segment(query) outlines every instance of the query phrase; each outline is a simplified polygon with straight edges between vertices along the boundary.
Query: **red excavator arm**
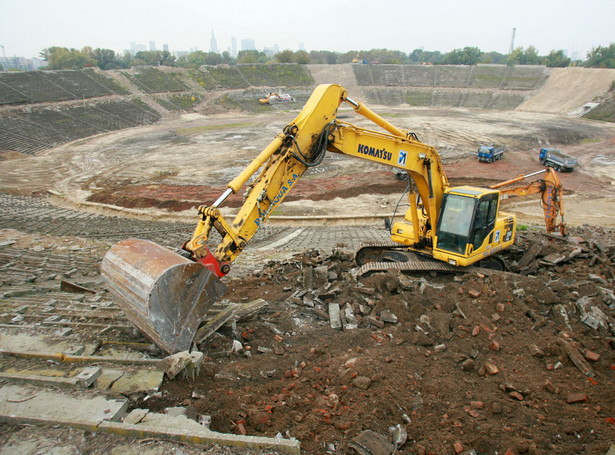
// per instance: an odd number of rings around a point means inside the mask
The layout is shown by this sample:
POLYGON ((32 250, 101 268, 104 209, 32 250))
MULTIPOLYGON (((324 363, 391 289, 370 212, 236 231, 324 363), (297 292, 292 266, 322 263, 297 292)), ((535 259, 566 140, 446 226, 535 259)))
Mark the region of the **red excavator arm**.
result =
POLYGON ((520 175, 513 179, 490 186, 491 189, 500 189, 501 194, 501 199, 536 194, 541 194, 541 204, 544 210, 546 227, 548 234, 559 230, 562 236, 566 236, 566 226, 564 222, 564 212, 562 200, 562 185, 560 180, 555 171, 551 167, 546 169, 525 175, 520 175), (524 186, 515 187, 510 189, 501 189, 502 187, 519 182, 542 173, 546 173, 543 179, 538 179, 531 182, 524 186), (561 222, 558 223, 558 215, 561 216, 561 222))

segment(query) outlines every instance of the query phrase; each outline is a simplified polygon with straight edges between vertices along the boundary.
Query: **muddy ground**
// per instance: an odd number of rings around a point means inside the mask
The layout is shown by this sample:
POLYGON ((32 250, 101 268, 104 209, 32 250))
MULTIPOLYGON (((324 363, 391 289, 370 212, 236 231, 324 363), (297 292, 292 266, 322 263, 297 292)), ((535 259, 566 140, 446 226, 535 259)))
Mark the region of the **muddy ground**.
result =
MULTIPOLYGON (((131 396, 131 405, 159 411, 168 406, 185 406, 212 417, 212 430, 300 439, 304 453, 352 453, 353 439, 368 429, 382 436, 381 453, 392 453, 390 427, 407 432, 407 440, 397 448, 400 454, 452 454, 474 449, 479 454, 604 454, 615 441, 615 400, 612 393, 615 379, 615 328, 613 200, 615 133, 613 126, 569 117, 513 112, 498 113, 481 111, 384 108, 383 115, 396 125, 416 132, 421 140, 438 148, 451 183, 486 185, 540 169, 537 153, 541 145, 555 145, 580 160, 575 172, 560 175, 566 189, 564 205, 571 234, 566 240, 545 236, 540 229, 542 212, 535 198, 507 202, 505 208, 517 214, 521 224, 538 225, 522 232, 506 257, 508 273, 412 274, 381 273, 362 277, 353 273, 352 253, 342 241, 334 252, 317 247, 286 261, 259 264, 258 270, 227 279, 229 301, 249 302, 262 297, 268 305, 198 347, 207 356, 199 377, 194 382, 178 379, 164 381, 162 397, 131 396), (478 144, 503 141, 508 147, 504 160, 491 164, 478 163, 474 156, 478 144), (330 304, 338 304, 346 316, 343 328, 332 328, 328 315, 330 304)), ((66 145, 35 157, 9 157, 0 163, 1 191, 21 195, 52 194, 54 203, 82 210, 118 214, 111 204, 128 208, 123 213, 141 218, 187 220, 195 216, 193 206, 214 201, 229 182, 297 113, 276 113, 270 116, 221 115, 173 120, 167 123, 108 134, 66 145)), ((366 162, 330 155, 323 164, 300 181, 275 216, 353 215, 357 217, 391 214, 405 185, 390 171, 366 162)), ((368 126, 344 110, 344 120, 368 126)), ((228 212, 232 213, 239 202, 230 200, 228 212)))

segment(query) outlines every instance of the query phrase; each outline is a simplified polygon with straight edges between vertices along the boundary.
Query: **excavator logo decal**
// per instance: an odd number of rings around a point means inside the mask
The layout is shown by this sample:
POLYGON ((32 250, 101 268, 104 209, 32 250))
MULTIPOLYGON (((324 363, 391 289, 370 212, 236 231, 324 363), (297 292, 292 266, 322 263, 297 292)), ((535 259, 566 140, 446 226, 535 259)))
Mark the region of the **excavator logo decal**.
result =
POLYGON ((368 145, 358 144, 358 153, 376 158, 382 159, 386 161, 390 161, 392 157, 392 153, 387 151, 383 148, 384 149, 375 149, 377 148, 366 146, 368 145))
POLYGON ((408 153, 408 152, 401 150, 399 152, 397 164, 401 166, 405 166, 406 164, 408 153))
POLYGON ((262 219, 266 218, 271 211, 280 203, 286 194, 297 180, 299 179, 299 176, 293 173, 292 177, 287 180, 286 184, 282 185, 277 195, 273 198, 272 202, 266 212, 262 213, 259 213, 260 217, 255 219, 255 225, 260 226, 262 219))

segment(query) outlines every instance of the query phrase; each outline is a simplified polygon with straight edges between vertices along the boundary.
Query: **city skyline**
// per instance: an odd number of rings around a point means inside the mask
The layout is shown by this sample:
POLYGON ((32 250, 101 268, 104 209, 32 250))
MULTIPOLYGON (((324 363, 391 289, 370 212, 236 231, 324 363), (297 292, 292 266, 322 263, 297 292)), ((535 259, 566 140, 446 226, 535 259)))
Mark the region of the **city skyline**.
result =
POLYGON ((446 52, 468 46, 477 47, 485 52, 495 51, 505 54, 509 51, 512 29, 516 28, 515 47, 535 47, 541 56, 560 49, 583 58, 591 48, 608 45, 615 40, 611 32, 615 6, 610 0, 593 0, 589 2, 574 0, 519 0, 513 3, 500 0, 476 0, 470 5, 454 0, 436 0, 429 5, 412 1, 385 1, 375 4, 366 0, 313 0, 308 7, 275 0, 266 0, 238 5, 232 2, 220 4, 207 0, 185 0, 181 2, 162 0, 136 0, 132 2, 59 0, 52 2, 41 0, 0 0, 0 44, 7 56, 37 57, 42 49, 53 46, 81 49, 85 46, 111 49, 121 54, 131 42, 147 44, 151 41, 167 45, 171 51, 210 50, 210 39, 214 32, 219 52, 231 49, 245 39, 254 40, 256 49, 272 49, 277 42, 278 50, 327 50, 342 53, 355 50, 388 49, 408 53, 415 49, 446 52))

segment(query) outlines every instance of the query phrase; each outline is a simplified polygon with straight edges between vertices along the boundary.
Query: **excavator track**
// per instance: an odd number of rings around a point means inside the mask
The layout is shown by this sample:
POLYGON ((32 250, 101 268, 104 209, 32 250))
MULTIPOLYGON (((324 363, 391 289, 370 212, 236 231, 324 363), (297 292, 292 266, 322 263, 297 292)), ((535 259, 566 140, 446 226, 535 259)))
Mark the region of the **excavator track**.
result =
POLYGON ((452 265, 445 262, 433 259, 408 250, 405 246, 392 242, 379 242, 375 243, 362 244, 355 254, 355 260, 359 266, 355 271, 358 276, 362 276, 372 273, 392 270, 401 271, 428 272, 432 271, 449 273, 464 272, 474 272, 485 273, 504 272, 501 270, 477 266, 473 266, 465 267, 452 265), (362 262, 369 256, 374 257, 374 255, 369 255, 369 250, 381 252, 380 256, 384 256, 388 253, 403 255, 405 260, 401 261, 378 261, 362 262))

